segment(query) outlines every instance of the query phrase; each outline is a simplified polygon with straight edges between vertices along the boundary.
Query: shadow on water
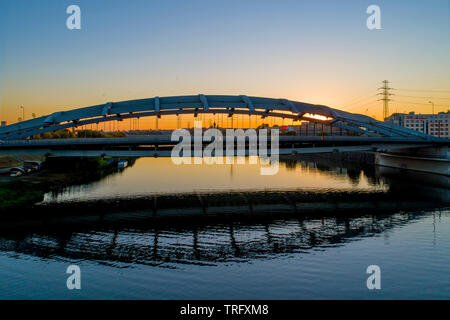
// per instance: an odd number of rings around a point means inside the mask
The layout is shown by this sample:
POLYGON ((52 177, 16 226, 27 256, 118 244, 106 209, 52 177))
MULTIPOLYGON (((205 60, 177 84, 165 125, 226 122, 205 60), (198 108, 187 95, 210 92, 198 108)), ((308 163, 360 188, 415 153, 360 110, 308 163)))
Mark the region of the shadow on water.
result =
POLYGON ((198 193, 141 196, 132 198, 104 199, 34 204, 25 215, 18 219, 16 214, 11 215, 3 214, 0 226, 0 251, 16 254, 24 254, 46 259, 69 260, 88 260, 117 267, 128 267, 139 264, 175 268, 184 264, 214 265, 219 263, 242 262, 258 259, 270 259, 279 255, 304 254, 329 247, 336 247, 367 237, 373 237, 388 230, 416 222, 442 210, 448 212, 448 177, 439 177, 407 172, 397 172, 392 169, 338 162, 327 159, 290 158, 283 160, 287 168, 293 169, 297 166, 310 167, 323 172, 347 176, 356 184, 363 174, 371 184, 378 185, 383 182, 389 186, 388 190, 368 191, 305 191, 299 190, 287 191, 198 193))

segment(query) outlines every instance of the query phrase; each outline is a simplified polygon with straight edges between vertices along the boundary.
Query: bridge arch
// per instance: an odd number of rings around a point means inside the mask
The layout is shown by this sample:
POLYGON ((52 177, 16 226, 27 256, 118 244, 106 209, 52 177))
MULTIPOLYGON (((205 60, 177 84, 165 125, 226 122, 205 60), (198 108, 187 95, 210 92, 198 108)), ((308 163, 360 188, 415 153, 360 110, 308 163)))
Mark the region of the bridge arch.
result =
POLYGON ((380 121, 364 115, 350 113, 322 105, 317 105, 283 99, 279 99, 259 97, 251 97, 244 95, 200 95, 158 97, 117 102, 113 102, 65 111, 61 111, 37 118, 13 124, 0 128, 0 140, 22 139, 33 135, 75 127, 111 121, 154 116, 159 117, 167 115, 192 114, 197 115, 201 113, 234 115, 233 114, 255 115, 263 117, 277 117, 298 120, 305 120, 327 124, 351 131, 357 132, 365 136, 411 137, 431 141, 439 139, 416 131, 380 121))

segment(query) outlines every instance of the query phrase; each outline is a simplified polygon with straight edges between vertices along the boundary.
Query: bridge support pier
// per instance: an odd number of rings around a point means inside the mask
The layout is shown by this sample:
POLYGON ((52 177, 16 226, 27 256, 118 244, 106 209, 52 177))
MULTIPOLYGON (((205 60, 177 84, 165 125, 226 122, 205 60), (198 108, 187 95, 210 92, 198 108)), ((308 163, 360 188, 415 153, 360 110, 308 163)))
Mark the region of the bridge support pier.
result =
POLYGON ((412 149, 399 149, 394 152, 396 153, 376 153, 375 163, 380 166, 411 170, 443 175, 450 176, 450 155, 448 146, 444 146, 442 147, 431 147, 412 149))

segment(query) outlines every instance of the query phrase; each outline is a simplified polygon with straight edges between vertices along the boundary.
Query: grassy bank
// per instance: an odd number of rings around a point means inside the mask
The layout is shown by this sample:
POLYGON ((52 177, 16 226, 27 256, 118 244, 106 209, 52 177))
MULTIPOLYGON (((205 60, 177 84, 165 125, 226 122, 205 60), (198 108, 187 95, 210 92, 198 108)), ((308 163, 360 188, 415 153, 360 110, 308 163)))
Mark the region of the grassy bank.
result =
POLYGON ((27 205, 30 205, 43 200, 45 192, 45 186, 40 183, 32 183, 20 181, 13 181, 11 182, 4 182, 0 183, 0 209, 4 209, 27 205))

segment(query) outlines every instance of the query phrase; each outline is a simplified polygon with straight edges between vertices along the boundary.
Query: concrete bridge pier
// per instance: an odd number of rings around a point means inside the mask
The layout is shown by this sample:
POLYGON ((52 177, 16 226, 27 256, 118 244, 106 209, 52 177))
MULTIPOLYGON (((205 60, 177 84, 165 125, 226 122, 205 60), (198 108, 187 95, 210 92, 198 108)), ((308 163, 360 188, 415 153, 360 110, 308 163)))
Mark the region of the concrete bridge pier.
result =
POLYGON ((442 146, 440 147, 408 148, 395 150, 395 152, 383 153, 376 153, 375 164, 381 166, 403 169, 450 176, 450 154, 448 146, 442 146))

